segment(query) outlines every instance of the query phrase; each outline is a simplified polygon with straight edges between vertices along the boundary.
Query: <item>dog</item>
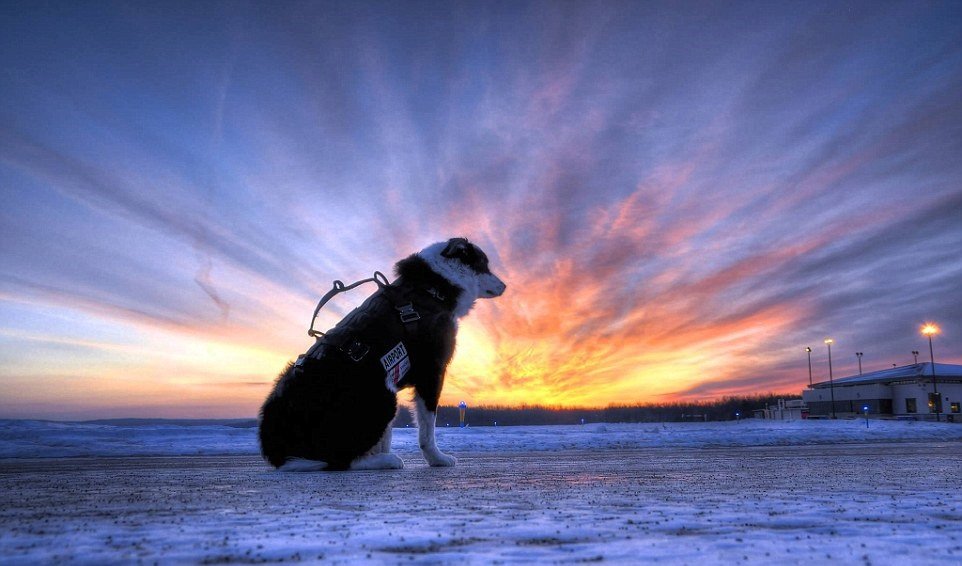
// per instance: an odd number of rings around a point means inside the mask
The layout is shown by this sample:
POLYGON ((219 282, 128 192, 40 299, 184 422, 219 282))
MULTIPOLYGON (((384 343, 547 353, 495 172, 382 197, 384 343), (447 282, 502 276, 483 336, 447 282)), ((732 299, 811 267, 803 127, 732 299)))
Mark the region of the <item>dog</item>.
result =
POLYGON ((379 289, 333 328, 319 338, 315 346, 281 373, 259 413, 259 438, 263 457, 273 466, 283 471, 402 469, 403 461, 391 451, 392 424, 397 413, 397 391, 413 387, 420 450, 430 466, 455 466, 457 459, 438 450, 435 438, 436 412, 447 366, 454 354, 458 320, 468 314, 478 298, 493 298, 503 295, 507 285, 490 271, 487 254, 463 237, 433 244, 395 264, 396 280, 392 283, 378 281, 379 289))

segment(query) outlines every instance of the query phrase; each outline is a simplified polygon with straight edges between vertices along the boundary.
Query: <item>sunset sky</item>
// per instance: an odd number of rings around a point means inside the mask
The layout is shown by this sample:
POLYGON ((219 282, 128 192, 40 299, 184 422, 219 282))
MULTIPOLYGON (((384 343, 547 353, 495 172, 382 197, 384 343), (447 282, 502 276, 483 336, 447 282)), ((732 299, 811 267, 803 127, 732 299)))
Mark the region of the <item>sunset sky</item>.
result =
MULTIPOLYGON (((858 350, 866 371, 912 363, 912 350, 929 351, 918 327, 928 320, 941 325, 934 342, 936 362, 962 363, 962 3, 956 2, 440 2, 222 2, 1 2, 0 14, 0 417, 73 419, 105 417, 253 417, 283 365, 311 346, 306 330, 314 305, 335 279, 358 280, 435 241, 462 234, 485 248, 509 291, 500 299, 481 301, 463 322, 442 403, 591 406, 800 390, 809 382, 805 346, 811 346, 815 381, 828 379, 825 337, 833 337, 834 376, 856 374, 858 350)), ((329 327, 371 292, 368 288, 337 297, 318 326, 329 327)))

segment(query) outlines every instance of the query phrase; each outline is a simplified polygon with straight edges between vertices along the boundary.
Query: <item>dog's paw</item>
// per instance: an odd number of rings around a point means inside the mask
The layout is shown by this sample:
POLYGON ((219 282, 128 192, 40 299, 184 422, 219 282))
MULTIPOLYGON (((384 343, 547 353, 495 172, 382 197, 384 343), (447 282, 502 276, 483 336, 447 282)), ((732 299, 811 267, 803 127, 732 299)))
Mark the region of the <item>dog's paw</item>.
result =
POLYGON ((403 461, 397 454, 391 453, 385 453, 381 455, 384 459, 384 463, 385 465, 383 469, 403 469, 404 465, 403 461))
POLYGON ((425 456, 430 466, 435 467, 454 467, 457 463, 457 458, 453 456, 445 454, 439 451, 425 456))
POLYGON ((285 472, 314 472, 324 470, 328 464, 322 461, 317 461, 300 458, 289 458, 283 465, 278 468, 278 471, 285 472))
POLYGON ((397 469, 403 469, 404 465, 400 457, 393 453, 383 453, 374 455, 363 457, 351 463, 350 469, 355 470, 374 470, 397 469))

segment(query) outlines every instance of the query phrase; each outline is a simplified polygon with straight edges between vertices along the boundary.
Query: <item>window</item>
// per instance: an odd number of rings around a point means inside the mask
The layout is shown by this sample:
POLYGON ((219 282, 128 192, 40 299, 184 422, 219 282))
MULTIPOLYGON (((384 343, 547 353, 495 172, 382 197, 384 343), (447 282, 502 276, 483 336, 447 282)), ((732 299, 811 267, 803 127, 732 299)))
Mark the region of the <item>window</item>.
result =
POLYGON ((935 393, 928 393, 928 409, 930 413, 942 413, 942 405, 940 395, 935 393))
POLYGON ((952 402, 950 405, 950 409, 951 413, 960 413, 960 403, 958 402, 952 402))
POLYGON ((905 398, 906 413, 917 413, 917 402, 916 398, 905 398))

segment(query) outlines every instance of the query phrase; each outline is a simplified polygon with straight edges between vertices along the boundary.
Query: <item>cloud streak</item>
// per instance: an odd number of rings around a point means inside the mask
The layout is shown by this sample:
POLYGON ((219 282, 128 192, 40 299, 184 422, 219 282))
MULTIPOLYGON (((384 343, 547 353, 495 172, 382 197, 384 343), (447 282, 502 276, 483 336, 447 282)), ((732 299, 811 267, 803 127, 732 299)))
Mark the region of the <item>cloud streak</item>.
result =
MULTIPOLYGON (((177 388, 193 384, 191 405, 244 416, 254 412, 271 381, 232 363, 215 372, 198 344, 258 367, 292 358, 309 346, 303 332, 314 302, 335 279, 361 279, 433 241, 464 234, 488 249, 510 292, 498 300, 481 302, 464 325, 443 402, 592 405, 796 389, 808 383, 804 349, 831 334, 838 344, 837 373, 854 372, 854 350, 864 351, 867 369, 905 362, 921 342, 915 326, 932 317, 942 322, 939 359, 961 362, 962 231, 956 212, 962 208, 962 45, 960 8, 950 3, 677 6, 672 10, 634 3, 571 5, 535 3, 396 8, 371 4, 290 4, 268 13, 257 6, 213 3, 148 13, 107 4, 75 7, 57 14, 22 5, 2 25, 2 88, 10 102, 0 109, 0 184, 4 192, 0 269, 1 363, 12 374, 33 376, 6 384, 8 392, 48 415, 58 414, 43 385, 64 381, 64 366, 44 373, 42 360, 51 350, 37 329, 65 317, 81 332, 70 354, 86 366, 78 385, 126 365, 130 373, 157 376, 155 388, 128 385, 151 400, 140 404, 116 380, 118 405, 179 416, 177 388), (155 355, 139 361, 103 345, 134 335, 155 355), (263 382, 224 396, 225 386, 263 382), (164 371, 163 357, 179 360, 176 371, 164 371)), ((332 324, 364 296, 333 303, 322 324, 332 324)), ((71 413, 104 411, 110 403, 72 400, 71 413)), ((815 349, 816 377, 826 372, 819 347, 815 349)))

